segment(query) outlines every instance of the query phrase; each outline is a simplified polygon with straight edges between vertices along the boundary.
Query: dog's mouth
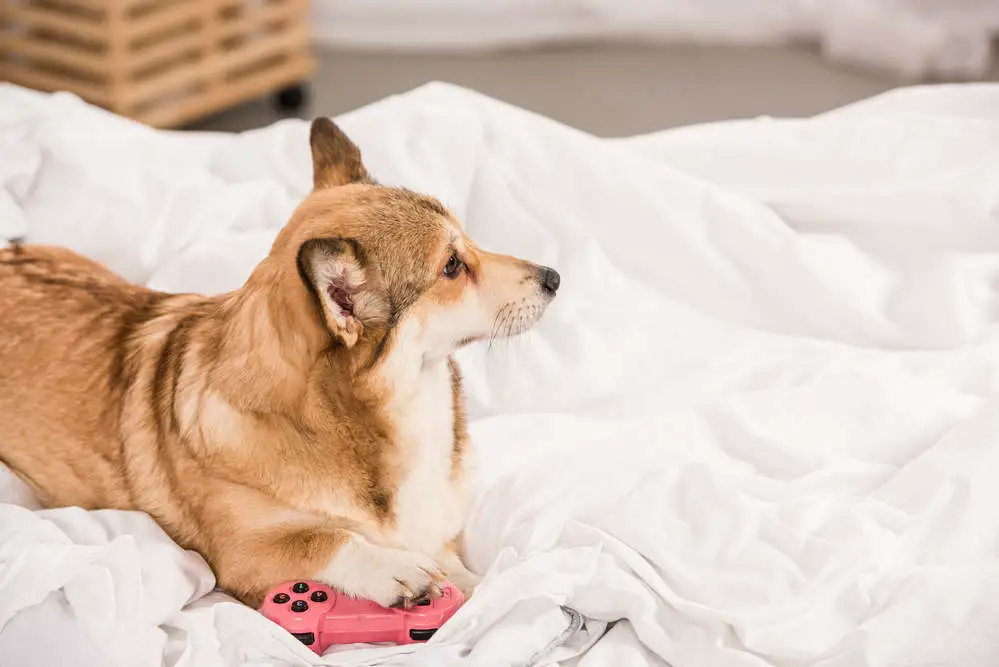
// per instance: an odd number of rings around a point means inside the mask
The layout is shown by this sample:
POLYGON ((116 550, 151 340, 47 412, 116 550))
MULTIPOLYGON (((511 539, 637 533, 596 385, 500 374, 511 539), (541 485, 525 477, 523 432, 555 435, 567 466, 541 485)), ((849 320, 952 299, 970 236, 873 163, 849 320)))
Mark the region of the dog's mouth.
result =
POLYGON ((540 303, 533 299, 514 302, 505 305, 498 311, 490 334, 488 338, 492 340, 516 336, 530 330, 541 318, 552 300, 553 295, 540 303))

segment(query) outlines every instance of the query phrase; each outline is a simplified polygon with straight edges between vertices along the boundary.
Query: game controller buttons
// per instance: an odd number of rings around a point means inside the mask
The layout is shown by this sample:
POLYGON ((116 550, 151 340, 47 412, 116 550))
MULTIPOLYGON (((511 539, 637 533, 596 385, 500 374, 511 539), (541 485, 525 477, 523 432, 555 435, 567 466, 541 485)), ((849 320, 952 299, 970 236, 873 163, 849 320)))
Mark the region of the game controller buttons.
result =
POLYGON ((290 596, 285 593, 277 593, 272 599, 274 603, 281 604, 287 603, 290 599, 290 596))
POLYGON ((309 585, 304 582, 298 582, 293 585, 292 589, 294 593, 302 594, 309 591, 309 585))
POLYGON ((291 610, 294 612, 304 612, 308 610, 308 604, 303 600, 297 600, 291 604, 291 610))
POLYGON ((319 590, 312 592, 310 597, 313 602, 325 602, 328 598, 326 592, 319 590))

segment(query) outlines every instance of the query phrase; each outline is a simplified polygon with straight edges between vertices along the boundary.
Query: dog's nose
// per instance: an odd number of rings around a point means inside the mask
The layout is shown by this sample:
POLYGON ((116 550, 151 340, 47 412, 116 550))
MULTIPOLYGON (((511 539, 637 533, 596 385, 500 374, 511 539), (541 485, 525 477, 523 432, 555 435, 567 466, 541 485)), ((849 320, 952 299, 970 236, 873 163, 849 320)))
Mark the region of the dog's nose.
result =
POLYGON ((556 293, 560 285, 560 276, 558 272, 553 269, 544 266, 541 270, 540 281, 543 289, 547 292, 553 295, 556 293))

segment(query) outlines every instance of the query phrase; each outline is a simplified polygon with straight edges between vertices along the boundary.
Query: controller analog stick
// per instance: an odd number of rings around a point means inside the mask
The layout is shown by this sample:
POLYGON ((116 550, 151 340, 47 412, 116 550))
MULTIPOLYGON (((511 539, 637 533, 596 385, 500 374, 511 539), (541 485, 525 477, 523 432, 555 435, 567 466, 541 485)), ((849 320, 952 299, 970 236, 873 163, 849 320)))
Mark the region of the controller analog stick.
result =
POLYGON ((301 600, 297 600, 291 604, 291 608, 293 612, 304 612, 308 610, 308 605, 306 601, 301 600))

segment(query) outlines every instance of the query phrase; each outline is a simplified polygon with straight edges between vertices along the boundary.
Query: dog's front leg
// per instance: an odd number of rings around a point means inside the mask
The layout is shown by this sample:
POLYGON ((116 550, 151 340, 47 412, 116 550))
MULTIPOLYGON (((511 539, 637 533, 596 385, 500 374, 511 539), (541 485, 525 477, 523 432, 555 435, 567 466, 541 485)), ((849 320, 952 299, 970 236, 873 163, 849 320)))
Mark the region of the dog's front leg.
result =
POLYGON ((344 542, 324 567, 312 577, 355 597, 372 600, 384 606, 410 606, 414 600, 427 596, 441 582, 445 579, 445 575, 432 558, 416 552, 378 546, 356 533, 345 531, 347 535, 344 542))
POLYGON ((449 581, 461 591, 466 598, 470 597, 481 580, 481 577, 472 572, 464 563, 462 546, 460 538, 456 538, 447 544, 438 556, 437 561, 449 581))
POLYGON ((252 606, 257 606, 269 590, 283 582, 298 579, 309 579, 321 581, 353 597, 372 600, 384 606, 407 605, 431 592, 432 588, 445 577, 432 558, 414 552, 376 546, 357 533, 341 528, 315 525, 307 527, 285 528, 241 536, 231 541, 213 560, 219 585, 252 606))

